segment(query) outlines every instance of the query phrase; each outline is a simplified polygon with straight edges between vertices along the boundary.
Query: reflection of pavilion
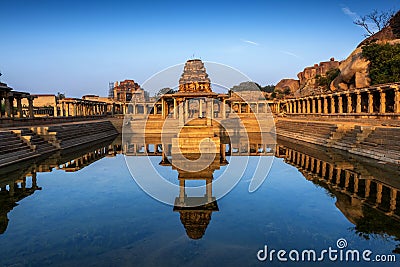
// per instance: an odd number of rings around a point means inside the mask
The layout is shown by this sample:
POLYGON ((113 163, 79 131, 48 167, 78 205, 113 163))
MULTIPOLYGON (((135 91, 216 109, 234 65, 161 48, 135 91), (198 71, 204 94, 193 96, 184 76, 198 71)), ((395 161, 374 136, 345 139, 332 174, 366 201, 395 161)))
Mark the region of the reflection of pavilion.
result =
POLYGON ((374 161, 359 157, 350 157, 342 152, 335 150, 327 150, 314 145, 296 144, 286 141, 278 141, 277 156, 284 158, 286 162, 298 168, 307 179, 324 188, 336 197, 336 206, 346 217, 349 221, 355 225, 355 230, 363 235, 367 236, 370 234, 386 234, 393 235, 400 239, 400 210, 399 206, 400 202, 400 181, 396 178, 400 177, 398 166, 393 166, 389 164, 378 164, 374 161))
MULTIPOLYGON (((221 164, 219 154, 212 155, 214 159, 211 164, 208 164, 205 168, 198 171, 191 171, 187 169, 182 169, 174 167, 174 163, 178 166, 185 166, 185 164, 174 162, 174 154, 172 157, 172 167, 178 171, 178 177, 180 188, 179 198, 177 196, 175 200, 174 211, 180 212, 180 219, 186 230, 187 235, 192 239, 198 239, 202 238, 211 219, 212 212, 219 211, 216 199, 213 196, 212 190, 213 174, 215 170, 220 168, 221 164), (191 180, 205 180, 206 193, 202 196, 188 196, 186 182, 191 180)), ((201 156, 190 155, 188 159, 189 161, 193 162, 201 156)), ((202 162, 197 162, 198 165, 202 166, 202 162)))

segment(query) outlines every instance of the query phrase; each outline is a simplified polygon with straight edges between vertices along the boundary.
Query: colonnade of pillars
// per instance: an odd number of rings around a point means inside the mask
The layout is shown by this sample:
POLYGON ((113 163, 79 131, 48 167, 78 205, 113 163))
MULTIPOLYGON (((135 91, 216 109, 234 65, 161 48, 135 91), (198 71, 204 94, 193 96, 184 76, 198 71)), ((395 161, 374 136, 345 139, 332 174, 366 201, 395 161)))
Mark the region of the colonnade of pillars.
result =
POLYGON ((321 178, 335 187, 338 187, 352 195, 372 203, 376 207, 380 206, 383 202, 383 192, 387 193, 386 195, 389 199, 386 209, 388 214, 392 214, 396 211, 398 203, 397 199, 398 193, 398 189, 371 179, 362 179, 359 174, 347 169, 343 169, 332 164, 307 155, 298 151, 287 148, 285 148, 285 154, 284 156, 286 161, 300 168, 321 178), (373 199, 371 199, 372 191, 371 193, 373 187, 374 191, 373 199))
POLYGON ((361 113, 393 113, 400 114, 400 85, 391 85, 391 86, 371 88, 351 91, 341 92, 333 94, 313 96, 306 97, 295 99, 290 99, 275 103, 273 110, 278 113, 284 107, 287 114, 310 114, 314 113, 325 114, 361 113))
POLYGON ((73 100, 71 101, 62 99, 58 104, 57 107, 54 107, 54 117, 61 116, 85 116, 98 115, 102 115, 106 114, 107 110, 107 103, 103 102, 90 101, 86 100, 80 101, 82 100, 73 100), (57 112, 59 108, 60 113, 57 112))
POLYGON ((269 111, 269 102, 265 101, 250 102, 238 101, 233 102, 222 99, 217 100, 213 98, 203 97, 197 97, 195 98, 186 98, 182 99, 172 98, 162 98, 158 103, 131 103, 122 105, 122 114, 127 114, 140 115, 138 114, 161 115, 163 118, 170 117, 175 119, 180 118, 185 121, 189 118, 193 118, 195 115, 199 117, 218 118, 224 119, 229 116, 230 113, 265 113, 269 111), (190 107, 195 103, 196 108, 190 107))
POLYGON ((31 178, 31 185, 28 189, 27 184, 27 176, 23 177, 18 181, 10 182, 6 184, 2 184, 0 187, 0 192, 8 192, 8 195, 12 197, 18 192, 24 192, 27 190, 36 190, 40 188, 37 185, 37 175, 35 171, 30 174, 31 178))
POLYGON ((74 172, 79 170, 102 158, 108 155, 108 147, 101 147, 85 154, 80 157, 74 159, 64 163, 58 167, 60 169, 69 172, 74 172))
POLYGON ((230 113, 236 112, 237 113, 265 113, 269 112, 269 102, 267 101, 247 102, 240 102, 232 101, 234 102, 230 102, 230 113))
MULTIPOLYGON (((234 142, 228 144, 220 143, 220 156, 222 160, 225 160, 227 155, 231 156, 248 155, 252 155, 256 156, 261 155, 274 155, 276 144, 262 144, 245 142, 241 143, 234 142)), ((127 155, 133 155, 137 156, 144 155, 162 155, 164 161, 164 157, 171 156, 171 150, 172 144, 147 144, 131 143, 125 142, 123 145, 123 152, 127 155)))
POLYGON ((24 117, 24 115, 27 117, 34 117, 33 104, 33 96, 22 94, 15 94, 15 92, 11 93, 13 94, 8 93, 8 94, 4 96, 0 96, 0 104, 5 107, 4 108, 4 112, 0 111, 0 117, 3 118, 20 118, 24 117), (29 101, 28 102, 27 113, 25 108, 22 105, 22 99, 25 98, 29 101))

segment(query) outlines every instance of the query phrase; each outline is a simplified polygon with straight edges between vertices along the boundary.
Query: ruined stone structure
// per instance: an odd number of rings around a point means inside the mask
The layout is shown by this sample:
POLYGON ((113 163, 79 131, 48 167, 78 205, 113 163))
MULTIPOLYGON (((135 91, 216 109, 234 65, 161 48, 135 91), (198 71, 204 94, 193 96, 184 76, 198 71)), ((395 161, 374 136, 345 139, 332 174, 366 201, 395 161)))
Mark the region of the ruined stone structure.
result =
POLYGON ((133 80, 126 80, 119 82, 115 82, 114 87, 114 100, 123 102, 138 101, 144 101, 146 100, 146 96, 144 91, 140 86, 140 85, 133 80))
POLYGON ((15 91, 4 83, 0 83, 0 102, 4 107, 4 111, 0 109, 0 118, 16 118, 29 117, 34 118, 33 106, 33 102, 34 96, 33 96, 26 92, 21 92, 15 91), (22 102, 23 98, 27 100, 27 112, 24 112, 22 102))

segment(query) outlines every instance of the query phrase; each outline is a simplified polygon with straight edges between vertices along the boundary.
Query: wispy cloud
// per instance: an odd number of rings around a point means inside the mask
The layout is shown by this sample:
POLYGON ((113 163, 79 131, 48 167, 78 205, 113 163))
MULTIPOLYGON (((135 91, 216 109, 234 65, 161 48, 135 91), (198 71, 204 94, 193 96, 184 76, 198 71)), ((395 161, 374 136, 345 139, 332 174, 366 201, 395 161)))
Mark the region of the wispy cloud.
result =
POLYGON ((352 18, 353 19, 355 19, 359 17, 357 13, 352 11, 351 11, 349 7, 342 7, 342 12, 346 15, 352 18))
POLYGON ((257 46, 260 44, 258 43, 253 41, 242 39, 241 40, 242 42, 257 46))
POLYGON ((280 52, 284 54, 292 56, 296 58, 300 59, 301 57, 294 53, 287 51, 281 50, 280 52))

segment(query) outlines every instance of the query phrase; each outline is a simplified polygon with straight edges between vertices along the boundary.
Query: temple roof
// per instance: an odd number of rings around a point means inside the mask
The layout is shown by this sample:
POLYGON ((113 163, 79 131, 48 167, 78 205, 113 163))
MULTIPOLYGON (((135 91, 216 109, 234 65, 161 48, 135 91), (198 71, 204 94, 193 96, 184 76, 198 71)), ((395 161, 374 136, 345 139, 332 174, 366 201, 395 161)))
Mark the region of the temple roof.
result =
POLYGON ((189 60, 185 63, 184 70, 179 81, 179 84, 184 84, 188 83, 199 82, 210 83, 210 78, 209 78, 203 63, 200 59, 191 59, 193 60, 189 60))

